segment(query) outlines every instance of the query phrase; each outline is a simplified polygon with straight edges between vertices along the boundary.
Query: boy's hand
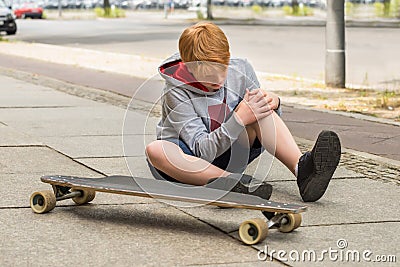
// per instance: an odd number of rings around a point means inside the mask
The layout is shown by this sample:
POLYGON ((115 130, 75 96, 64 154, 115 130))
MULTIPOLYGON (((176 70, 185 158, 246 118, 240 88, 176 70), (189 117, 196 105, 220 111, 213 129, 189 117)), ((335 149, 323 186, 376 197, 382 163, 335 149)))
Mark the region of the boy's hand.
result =
POLYGON ((267 100, 268 104, 272 110, 277 110, 280 104, 280 100, 278 96, 274 93, 270 92, 267 92, 266 90, 259 88, 260 89, 255 89, 250 92, 249 91, 249 96, 251 97, 259 92, 261 92, 267 100))
POLYGON ((258 121, 259 120, 264 118, 270 115, 274 111, 270 104, 273 100, 272 98, 267 96, 262 90, 254 90, 250 93, 248 89, 246 89, 246 93, 243 100, 239 104, 234 113, 237 119, 245 126, 249 125, 258 121))

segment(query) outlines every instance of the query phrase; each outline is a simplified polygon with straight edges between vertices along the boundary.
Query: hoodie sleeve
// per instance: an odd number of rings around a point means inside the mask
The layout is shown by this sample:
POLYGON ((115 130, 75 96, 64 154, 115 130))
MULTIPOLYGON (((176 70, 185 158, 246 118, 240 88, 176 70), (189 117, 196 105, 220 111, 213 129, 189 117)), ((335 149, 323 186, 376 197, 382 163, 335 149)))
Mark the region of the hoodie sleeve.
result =
MULTIPOLYGON (((205 101, 204 96, 200 96, 196 99, 190 98, 188 94, 183 90, 174 88, 169 90, 164 96, 164 106, 166 114, 164 126, 173 128, 176 132, 181 140, 185 142, 196 156, 208 161, 211 162, 231 147, 231 144, 237 140, 240 134, 245 128, 244 126, 239 123, 234 115, 233 115, 217 129, 209 133, 206 124, 208 119, 204 118, 201 118, 195 110, 193 102, 197 100, 196 107, 200 101, 205 101)), ((206 107, 206 103, 204 103, 204 107, 206 107)))

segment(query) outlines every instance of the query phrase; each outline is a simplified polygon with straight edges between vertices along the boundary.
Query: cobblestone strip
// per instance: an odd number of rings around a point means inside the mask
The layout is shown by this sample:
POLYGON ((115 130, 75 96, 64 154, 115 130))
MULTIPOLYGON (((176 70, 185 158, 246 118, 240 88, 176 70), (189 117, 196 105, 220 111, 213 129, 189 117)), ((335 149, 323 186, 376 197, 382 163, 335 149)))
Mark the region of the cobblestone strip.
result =
MULTIPOLYGON (((38 85, 52 88, 59 91, 72 95, 92 100, 98 102, 105 103, 126 109, 129 104, 131 110, 145 113, 150 116, 155 117, 160 116, 161 110, 159 106, 153 106, 153 104, 137 100, 132 100, 128 97, 114 93, 64 82, 54 79, 29 73, 4 68, 0 68, 0 74, 38 85)), ((370 179, 377 180, 398 185, 400 185, 400 166, 397 166, 383 162, 380 162, 347 152, 344 152, 339 165, 358 173, 370 179)), ((311 149, 312 145, 298 141, 298 145, 303 152, 311 149)))

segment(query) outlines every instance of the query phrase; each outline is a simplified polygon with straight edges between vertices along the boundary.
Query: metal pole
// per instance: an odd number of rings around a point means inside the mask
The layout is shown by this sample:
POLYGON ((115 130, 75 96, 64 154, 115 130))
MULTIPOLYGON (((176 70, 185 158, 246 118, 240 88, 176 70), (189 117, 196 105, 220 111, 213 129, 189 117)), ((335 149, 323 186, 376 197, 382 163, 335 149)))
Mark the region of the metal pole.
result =
POLYGON ((345 32, 344 9, 344 0, 327 0, 327 10, 326 33, 326 50, 325 73, 325 82, 327 86, 334 87, 345 88, 345 76, 346 72, 345 65, 345 32))
POLYGON ((61 0, 58 0, 58 11, 59 17, 62 17, 62 4, 61 0))

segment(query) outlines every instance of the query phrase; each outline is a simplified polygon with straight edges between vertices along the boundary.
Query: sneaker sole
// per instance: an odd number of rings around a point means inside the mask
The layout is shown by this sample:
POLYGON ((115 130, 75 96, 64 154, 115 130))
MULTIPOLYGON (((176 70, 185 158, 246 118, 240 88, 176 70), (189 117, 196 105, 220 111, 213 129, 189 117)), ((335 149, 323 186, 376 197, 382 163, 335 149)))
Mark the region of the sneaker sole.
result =
POLYGON ((305 202, 312 202, 316 201, 321 198, 324 194, 335 171, 340 160, 341 152, 341 147, 339 138, 335 132, 329 131, 323 131, 318 137, 316 144, 314 148, 313 157, 315 171, 310 177, 310 179, 303 192, 302 197, 305 202))

